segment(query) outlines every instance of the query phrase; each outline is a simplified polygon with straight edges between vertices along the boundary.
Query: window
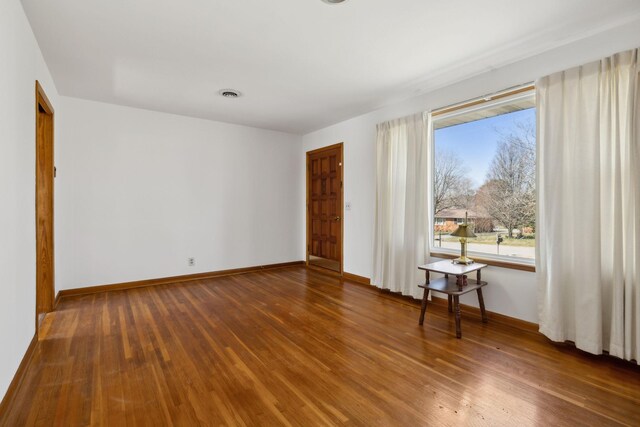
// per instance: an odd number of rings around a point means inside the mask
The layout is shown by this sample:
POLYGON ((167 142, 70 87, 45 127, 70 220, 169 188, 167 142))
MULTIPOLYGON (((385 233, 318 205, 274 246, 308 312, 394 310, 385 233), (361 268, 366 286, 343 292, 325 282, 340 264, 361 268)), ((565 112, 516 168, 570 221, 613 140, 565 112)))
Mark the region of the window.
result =
POLYGON ((439 252, 459 253, 459 239, 450 235, 464 220, 465 212, 477 237, 468 241, 468 249, 470 257, 504 260, 508 258, 513 262, 532 264, 535 257, 535 227, 536 199, 535 195, 536 147, 536 127, 535 94, 531 87, 494 96, 492 100, 482 100, 470 102, 466 106, 449 108, 433 113, 434 169, 434 241, 431 246, 439 252), (449 218, 441 223, 440 218, 449 218))

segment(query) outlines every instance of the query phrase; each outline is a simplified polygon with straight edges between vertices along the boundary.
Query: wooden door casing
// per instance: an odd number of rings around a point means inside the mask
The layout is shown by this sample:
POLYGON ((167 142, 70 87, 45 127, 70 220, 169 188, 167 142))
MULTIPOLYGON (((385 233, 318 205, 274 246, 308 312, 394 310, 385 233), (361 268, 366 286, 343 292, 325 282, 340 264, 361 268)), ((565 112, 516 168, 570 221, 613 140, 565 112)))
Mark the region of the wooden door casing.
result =
POLYGON ((307 262, 310 255, 338 262, 342 274, 343 208, 343 145, 342 143, 312 151, 307 153, 307 262))
POLYGON ((54 300, 55 279, 54 264, 54 139, 54 110, 39 82, 36 81, 36 202, 36 330, 38 330, 43 315, 53 310, 54 300))

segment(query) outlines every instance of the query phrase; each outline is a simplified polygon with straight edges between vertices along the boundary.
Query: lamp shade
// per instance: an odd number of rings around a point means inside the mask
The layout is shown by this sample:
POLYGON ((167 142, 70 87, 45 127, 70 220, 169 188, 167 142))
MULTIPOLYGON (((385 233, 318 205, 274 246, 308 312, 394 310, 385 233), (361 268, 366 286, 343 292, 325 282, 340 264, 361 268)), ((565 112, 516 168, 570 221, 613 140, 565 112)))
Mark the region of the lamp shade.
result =
POLYGON ((451 232, 451 236, 469 238, 475 238, 476 236, 470 228, 469 230, 468 224, 462 224, 458 226, 458 227, 452 234, 451 232))
POLYGON ((450 235, 452 236, 464 238, 475 238, 476 236, 473 232, 473 231, 468 228, 468 212, 465 212, 465 218, 464 223, 459 225, 458 228, 450 235))

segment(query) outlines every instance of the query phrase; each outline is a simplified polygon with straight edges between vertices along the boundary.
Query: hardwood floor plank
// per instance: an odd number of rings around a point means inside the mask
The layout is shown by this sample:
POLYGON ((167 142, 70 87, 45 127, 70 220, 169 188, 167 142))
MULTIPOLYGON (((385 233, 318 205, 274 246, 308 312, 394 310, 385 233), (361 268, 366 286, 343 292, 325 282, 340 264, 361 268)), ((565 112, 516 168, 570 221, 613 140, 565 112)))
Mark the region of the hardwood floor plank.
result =
POLYGON ((610 357, 588 355, 568 345, 553 344, 539 334, 502 323, 483 324, 475 313, 464 313, 464 338, 456 340, 454 320, 443 305, 429 305, 423 327, 418 327, 419 303, 300 267, 282 269, 171 284, 62 298, 43 328, 23 380, 8 411, 0 417, 0 425, 115 425, 119 426, 270 425, 348 425, 513 426, 637 425, 640 414, 640 367, 610 357))

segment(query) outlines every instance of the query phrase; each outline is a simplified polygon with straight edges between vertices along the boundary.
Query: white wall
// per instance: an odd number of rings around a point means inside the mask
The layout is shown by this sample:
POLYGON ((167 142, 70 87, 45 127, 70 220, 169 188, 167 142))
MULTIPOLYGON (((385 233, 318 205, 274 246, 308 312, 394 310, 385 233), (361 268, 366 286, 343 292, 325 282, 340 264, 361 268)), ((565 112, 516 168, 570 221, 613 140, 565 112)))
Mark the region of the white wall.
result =
POLYGON ((297 157, 301 140, 300 136, 65 97, 61 97, 62 111, 58 122, 60 135, 58 147, 56 210, 56 277, 58 289, 63 289, 302 260, 298 244, 303 226, 297 210, 303 202, 297 187, 297 157), (187 266, 187 257, 196 257, 196 267, 187 266))
MULTIPOLYGON (((467 80, 410 99, 305 135, 298 162, 300 169, 298 173, 304 177, 304 153, 310 150, 344 141, 344 188, 345 202, 352 202, 352 209, 345 212, 344 271, 367 277, 372 275, 372 255, 375 196, 375 147, 376 123, 422 111, 426 111, 487 94, 532 81, 539 77, 612 54, 616 52, 640 46, 640 22, 636 21, 614 29, 610 30, 516 63, 490 71, 467 80)), ((529 321, 537 322, 537 312, 535 274, 526 272, 490 267, 484 276, 490 283, 485 292, 485 302, 489 310, 529 321)), ((461 300, 465 303, 478 306, 474 296, 468 295, 461 300)), ((304 199, 304 179, 298 189, 300 198, 304 199)), ((298 243, 303 252, 305 247, 304 234, 298 243)), ((304 219, 305 213, 303 204, 299 210, 300 217, 304 219)))
POLYGON ((35 79, 40 81, 54 107, 58 107, 57 92, 22 8, 18 0, 2 0, 0 4, 0 338, 2 345, 0 352, 0 399, 2 398, 35 332, 35 79))

